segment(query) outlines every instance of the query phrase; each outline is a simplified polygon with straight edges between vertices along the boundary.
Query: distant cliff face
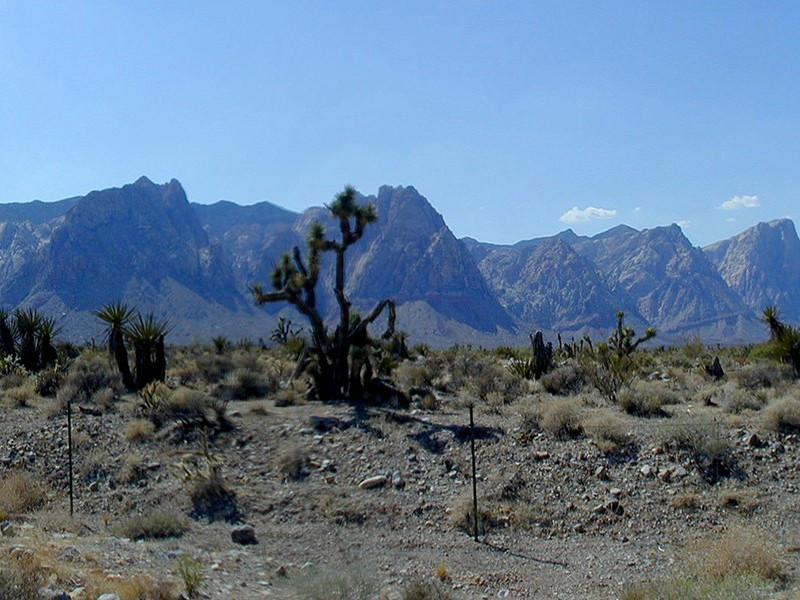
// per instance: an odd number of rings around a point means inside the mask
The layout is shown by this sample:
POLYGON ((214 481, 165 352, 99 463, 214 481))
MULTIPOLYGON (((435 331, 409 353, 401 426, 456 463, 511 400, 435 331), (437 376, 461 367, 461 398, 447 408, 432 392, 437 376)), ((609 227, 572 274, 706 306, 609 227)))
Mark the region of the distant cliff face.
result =
POLYGON ((783 219, 765 223, 760 223, 727 240, 721 241, 704 248, 705 254, 714 264, 725 281, 743 300, 752 310, 759 311, 769 305, 777 305, 785 318, 796 321, 800 318, 800 242, 792 220, 783 219))
MULTIPOLYGON (((617 310, 624 310, 634 327, 656 326, 664 342, 698 334, 711 341, 752 341, 764 337, 755 313, 767 304, 777 304, 789 321, 800 318, 800 241, 790 220, 762 224, 703 250, 693 247, 676 225, 640 231, 621 225, 589 239, 569 230, 548 238, 526 240, 507 247, 454 238, 443 217, 412 187, 383 187, 377 195, 360 198, 375 204, 380 218, 347 253, 346 290, 355 310, 366 311, 383 297, 397 300, 399 325, 413 342, 501 344, 524 344, 530 331, 601 334, 613 327, 617 310)), ((191 205, 177 180, 159 186, 143 177, 134 183, 59 202, 0 205, 0 304, 7 308, 31 304, 58 316, 67 336, 79 340, 98 335, 101 327, 91 312, 108 302, 123 298, 173 320, 173 341, 226 337, 267 337, 281 311, 300 325, 304 320, 287 305, 253 306, 248 287, 257 282, 269 283, 270 273, 281 254, 297 246, 303 254, 309 224, 320 220, 337 239, 339 229, 323 207, 311 208, 300 215, 265 202, 247 207, 224 201, 210 206, 191 205)), ((319 293, 319 309, 332 318, 337 310, 331 294, 333 273, 330 257, 326 257, 319 293)))

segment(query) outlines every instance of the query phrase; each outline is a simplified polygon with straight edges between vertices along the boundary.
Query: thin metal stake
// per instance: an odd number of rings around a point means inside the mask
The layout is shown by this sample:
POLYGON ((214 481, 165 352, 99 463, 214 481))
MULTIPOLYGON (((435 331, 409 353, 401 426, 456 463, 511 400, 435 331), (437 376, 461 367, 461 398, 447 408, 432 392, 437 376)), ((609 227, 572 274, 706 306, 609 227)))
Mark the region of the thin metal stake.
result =
POLYGON ((474 538, 477 543, 478 541, 478 513, 477 494, 476 471, 475 437, 475 430, 473 414, 473 407, 471 404, 469 407, 470 418, 471 440, 472 477, 473 499, 474 531, 474 538))
POLYGON ((74 512, 73 485, 73 457, 72 434, 72 419, 71 402, 67 402, 68 432, 68 454, 69 476, 69 492, 70 516, 73 516, 74 512))

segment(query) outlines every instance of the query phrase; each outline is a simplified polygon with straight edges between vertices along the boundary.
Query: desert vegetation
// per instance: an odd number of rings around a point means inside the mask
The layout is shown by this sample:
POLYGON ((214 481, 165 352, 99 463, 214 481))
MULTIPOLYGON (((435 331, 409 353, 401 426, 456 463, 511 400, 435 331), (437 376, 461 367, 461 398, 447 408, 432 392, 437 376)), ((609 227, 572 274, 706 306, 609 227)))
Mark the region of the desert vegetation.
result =
POLYGON ((680 598, 790 598, 797 588, 798 460, 800 456, 800 385, 789 354, 776 353, 774 333, 761 347, 711 349, 694 339, 672 348, 655 347, 659 337, 650 331, 640 336, 625 326, 623 314, 607 339, 553 344, 534 334, 529 347, 488 350, 466 346, 435 350, 419 345, 385 363, 384 376, 408 400, 408 409, 359 397, 322 401, 311 390, 320 384, 316 368, 296 369, 303 335, 284 320, 269 347, 218 339, 211 344, 146 350, 152 363, 137 358, 126 376, 118 331, 134 313, 122 305, 104 308, 109 333, 103 347, 62 345, 50 336, 56 357, 26 369, 17 352, 6 356, 1 384, 6 423, 0 442, 0 540, 9 558, 0 569, 0 597, 34 597, 46 590, 95 599, 105 593, 128 598, 233 597, 242 584, 279 598, 427 598, 530 597, 539 589, 561 597, 680 598), (479 545, 473 542, 475 516, 471 494, 468 406, 475 410, 476 426, 479 545), (75 514, 69 517, 65 404, 73 405, 73 431, 75 514), (160 360, 164 371, 144 384, 136 375, 160 360), (319 546, 320 536, 338 540, 336 549, 319 546), (547 565, 534 575, 531 564, 547 565))

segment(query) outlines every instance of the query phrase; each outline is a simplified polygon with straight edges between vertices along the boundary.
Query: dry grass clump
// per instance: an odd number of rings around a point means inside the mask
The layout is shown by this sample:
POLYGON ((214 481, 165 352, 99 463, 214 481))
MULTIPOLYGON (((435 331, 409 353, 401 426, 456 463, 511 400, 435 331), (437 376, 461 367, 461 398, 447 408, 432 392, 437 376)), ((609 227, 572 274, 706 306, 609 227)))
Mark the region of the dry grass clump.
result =
POLYGON ((753 576, 763 580, 779 581, 785 579, 786 567, 779 548, 762 532, 752 528, 742 527, 732 527, 719 537, 701 539, 687 546, 686 564, 694 567, 696 575, 720 579, 730 576, 753 576))
POLYGON ((778 387, 790 383, 794 378, 793 368, 788 365, 765 359, 758 359, 750 363, 744 365, 732 374, 732 377, 740 387, 752 391, 768 388, 778 387))
POLYGON ((283 447, 277 455, 275 459, 275 464, 278 471, 284 481, 299 480, 307 473, 308 457, 307 451, 303 448, 296 445, 283 447))
POLYGON ((664 406, 678 403, 680 399, 677 393, 664 384, 659 382, 637 381, 628 388, 620 391, 617 396, 617 402, 624 411, 629 414, 642 417, 656 417, 665 415, 664 406))
POLYGON ((27 379, 18 385, 4 389, 2 393, 2 401, 4 405, 13 408, 21 408, 31 406, 33 400, 38 397, 36 389, 35 380, 31 379, 27 379))
POLYGON ((583 433, 583 417, 585 410, 584 403, 580 397, 571 397, 567 398, 554 398, 545 400, 535 407, 531 416, 539 428, 560 439, 566 439, 578 436, 583 433))
POLYGON ((43 586, 46 574, 39 562, 32 554, 22 553, 9 559, 4 558, 0 566, 0 599, 7 600, 41 600, 39 589, 43 586))
POLYGON ((800 430, 800 398, 793 396, 784 396, 770 402, 763 410, 763 422, 765 427, 770 430, 779 432, 790 433, 800 430))
POLYGON ((352 600, 373 600, 378 597, 378 584, 374 578, 373 571, 363 565, 349 564, 338 564, 334 565, 314 565, 289 574, 288 578, 281 585, 291 591, 292 597, 302 600, 329 600, 333 599, 352 600))
POLYGON ((746 389, 739 388, 729 384, 719 388, 711 395, 710 400, 720 405, 725 412, 732 414, 739 414, 747 410, 759 410, 764 406, 765 400, 763 395, 763 391, 756 392, 746 389))
POLYGON ((581 429, 588 435, 601 451, 607 454, 615 452, 631 445, 634 441, 629 425, 623 417, 616 413, 609 410, 602 409, 586 413, 581 422, 581 429))
POLYGON ((735 527, 717 537, 708 537, 695 541, 688 546, 681 561, 679 574, 671 579, 630 589, 622 594, 622 600, 755 600, 768 597, 780 587, 785 578, 785 565, 778 548, 761 532, 749 528, 735 527))
POLYGON ((11 514, 26 512, 37 508, 45 503, 47 496, 47 491, 43 484, 36 481, 27 473, 23 471, 13 471, 3 476, 0 480, 0 512, 11 514))
POLYGON ((118 534, 133 540, 149 540, 181 537, 188 529, 188 524, 182 516, 173 512, 156 512, 151 514, 134 516, 119 528, 118 534))
POLYGON ((153 422, 147 419, 138 418, 130 421, 125 425, 124 434, 126 440, 132 443, 140 443, 151 440, 153 438, 155 431, 155 426, 153 422))
POLYGON ((439 582, 420 579, 414 579, 403 587, 401 594, 401 600, 453 600, 455 597, 451 591, 439 582))
POLYGON ((336 492, 332 491, 322 495, 320 500, 318 506, 321 511, 329 521, 337 525, 352 524, 362 524, 366 522, 369 515, 367 507, 343 491, 336 492))
POLYGON ((732 454, 730 445, 728 440, 718 423, 710 419, 694 418, 675 418, 660 424, 656 434, 663 445, 688 454, 708 481, 715 482, 722 478, 736 475, 738 471, 732 454))
POLYGON ((423 358, 413 361, 404 361, 395 368, 391 376, 401 389, 408 390, 412 388, 432 387, 436 371, 431 366, 430 362, 423 358))
POLYGON ((571 359, 566 362, 562 365, 543 375, 540 379, 541 384, 548 393, 555 395, 568 395, 580 393, 585 388, 587 381, 585 373, 582 367, 578 361, 571 359))
POLYGON ((308 388, 308 384, 305 380, 295 379, 287 386, 278 390, 275 394, 275 407, 297 406, 305 404, 307 400, 308 388))
POLYGON ((130 484, 139 482, 146 478, 147 470, 144 464, 142 456, 138 452, 134 452, 127 455, 124 459, 121 467, 118 472, 118 480, 123 483, 130 484))
MULTIPOLYGON (((454 526, 472 536, 475 536, 475 513, 471 494, 463 494, 455 503, 449 512, 450 519, 454 526)), ((491 508, 491 505, 484 499, 478 499, 478 517, 477 521, 478 531, 478 535, 485 535, 487 531, 498 526, 499 522, 491 508)))

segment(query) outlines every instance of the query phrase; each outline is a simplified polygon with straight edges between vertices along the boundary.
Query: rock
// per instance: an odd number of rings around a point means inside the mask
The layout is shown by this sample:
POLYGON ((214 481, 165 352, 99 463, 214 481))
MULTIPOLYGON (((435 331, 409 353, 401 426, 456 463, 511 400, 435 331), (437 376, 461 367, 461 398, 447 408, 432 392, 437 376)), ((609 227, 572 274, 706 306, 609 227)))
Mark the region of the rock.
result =
POLYGON ((395 470, 393 471, 391 476, 391 480, 393 487, 397 489, 401 489, 405 487, 406 483, 400 472, 395 470))
POLYGON ((97 492, 99 489, 99 482, 95 481, 91 481, 88 485, 88 490, 91 492, 97 492))
POLYGON ((287 570, 285 566, 281 565, 276 571, 276 576, 281 577, 286 577, 287 575, 287 570))
POLYGON ((104 593, 97 597, 97 600, 121 600, 119 595, 115 593, 104 593))
POLYGON ((9 521, 5 520, 5 521, 0 522, 0 534, 4 537, 9 537, 13 536, 15 532, 13 525, 9 521))
POLYGON ((550 453, 546 451, 537 451, 533 453, 533 458, 538 461, 547 459, 550 457, 550 453))
POLYGON ((611 488, 609 492, 611 497, 618 498, 622 495, 622 490, 619 488, 611 488))
POLYGON ((249 525, 243 525, 245 526, 235 528, 231 532, 231 538, 233 542, 243 545, 258 544, 254 528, 249 525))
POLYGON ((776 456, 785 452, 785 448, 782 443, 776 442, 772 444, 771 443, 769 451, 772 456, 776 456))
POLYGON ((608 480, 609 476, 608 469, 604 466, 600 465, 595 470, 594 475, 597 479, 604 480, 608 480))
POLYGON ((624 515, 624 509, 621 504, 617 497, 610 497, 604 504, 604 508, 609 511, 617 515, 624 515))
POLYGON ((750 447, 756 448, 760 448, 766 445, 764 442, 756 433, 751 433, 744 436, 742 440, 744 444, 750 447))
POLYGON ((652 476, 654 472, 653 468, 649 465, 643 465, 639 470, 642 476, 647 477, 648 477, 652 476))
POLYGON ((688 471, 683 467, 679 465, 672 468, 672 472, 671 474, 672 478, 677 479, 684 477, 688 475, 688 471))
POLYGON ((658 472, 658 478, 663 481, 666 482, 670 481, 672 474, 672 467, 661 467, 658 472))
POLYGON ((379 475, 365 479, 358 484, 359 489, 372 489, 385 486, 388 482, 388 478, 383 475, 379 475))

